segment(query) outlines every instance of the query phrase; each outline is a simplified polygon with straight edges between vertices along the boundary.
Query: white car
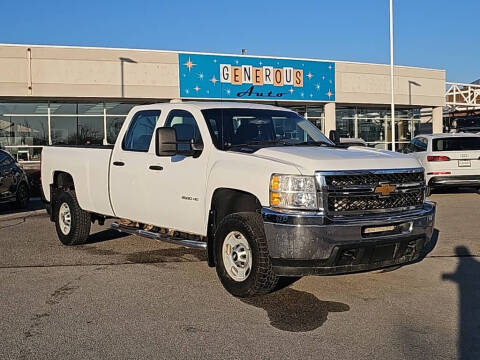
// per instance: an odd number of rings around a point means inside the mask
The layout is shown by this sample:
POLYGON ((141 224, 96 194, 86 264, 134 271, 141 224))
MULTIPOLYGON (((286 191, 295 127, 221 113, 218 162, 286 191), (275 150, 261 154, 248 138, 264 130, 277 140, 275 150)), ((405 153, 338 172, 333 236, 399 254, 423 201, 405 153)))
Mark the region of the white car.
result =
POLYGON ((429 190, 440 187, 480 187, 480 135, 471 133, 451 133, 447 134, 439 134, 421 135, 414 137, 405 151, 416 157, 425 169, 426 180, 429 190))

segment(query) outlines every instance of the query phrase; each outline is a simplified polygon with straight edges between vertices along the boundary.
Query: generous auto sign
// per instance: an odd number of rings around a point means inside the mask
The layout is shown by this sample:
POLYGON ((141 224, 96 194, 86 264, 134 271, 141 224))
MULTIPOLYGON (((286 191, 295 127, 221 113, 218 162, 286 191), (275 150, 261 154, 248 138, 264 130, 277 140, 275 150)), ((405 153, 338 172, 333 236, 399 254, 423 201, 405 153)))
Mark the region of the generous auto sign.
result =
POLYGON ((335 101, 335 66, 333 62, 267 58, 259 58, 243 56, 228 56, 179 53, 180 98, 210 99, 278 100, 287 101, 335 101))

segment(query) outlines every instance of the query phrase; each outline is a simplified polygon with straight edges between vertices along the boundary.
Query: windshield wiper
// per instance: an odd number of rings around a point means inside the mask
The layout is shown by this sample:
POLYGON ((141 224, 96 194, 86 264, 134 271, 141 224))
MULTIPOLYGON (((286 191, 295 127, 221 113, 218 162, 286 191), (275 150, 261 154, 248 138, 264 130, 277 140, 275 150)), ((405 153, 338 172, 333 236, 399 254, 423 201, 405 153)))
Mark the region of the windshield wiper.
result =
POLYGON ((298 146, 296 145, 303 146, 323 146, 334 147, 335 145, 329 142, 325 141, 303 141, 305 142, 294 143, 291 145, 298 146))
MULTIPOLYGON (((262 141, 252 141, 245 143, 236 144, 232 144, 227 147, 228 149, 236 147, 250 146, 267 145, 284 144, 281 140, 266 140, 262 141)), ((288 143, 289 144, 285 144, 286 145, 290 144, 288 143)))
POLYGON ((226 149, 241 147, 269 145, 298 146, 296 145, 303 146, 326 146, 333 147, 334 145, 326 141, 314 141, 296 142, 292 142, 291 139, 279 139, 275 140, 254 141, 238 144, 233 144, 227 147, 226 149))

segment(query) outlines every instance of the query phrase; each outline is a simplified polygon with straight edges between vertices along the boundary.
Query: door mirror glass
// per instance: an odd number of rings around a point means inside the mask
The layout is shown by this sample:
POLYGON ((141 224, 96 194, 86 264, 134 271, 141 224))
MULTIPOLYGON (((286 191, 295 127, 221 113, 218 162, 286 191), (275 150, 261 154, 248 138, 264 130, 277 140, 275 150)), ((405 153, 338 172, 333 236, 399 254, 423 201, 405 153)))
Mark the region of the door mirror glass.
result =
POLYGON ((177 154, 177 141, 175 129, 168 127, 159 127, 156 131, 156 156, 173 156, 177 154))

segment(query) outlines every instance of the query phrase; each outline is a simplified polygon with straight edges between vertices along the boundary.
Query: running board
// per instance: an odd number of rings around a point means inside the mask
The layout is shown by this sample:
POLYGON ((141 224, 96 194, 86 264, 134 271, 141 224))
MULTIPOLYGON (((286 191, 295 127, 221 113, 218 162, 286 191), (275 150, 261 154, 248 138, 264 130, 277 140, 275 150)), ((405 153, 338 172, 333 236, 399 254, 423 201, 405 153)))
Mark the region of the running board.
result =
POLYGON ((144 237, 152 239, 166 242, 187 247, 192 248, 201 249, 205 250, 207 247, 207 243, 205 242, 190 240, 179 237, 174 236, 170 236, 167 234, 165 234, 154 232, 123 226, 115 222, 111 224, 111 229, 121 232, 127 233, 144 237))

